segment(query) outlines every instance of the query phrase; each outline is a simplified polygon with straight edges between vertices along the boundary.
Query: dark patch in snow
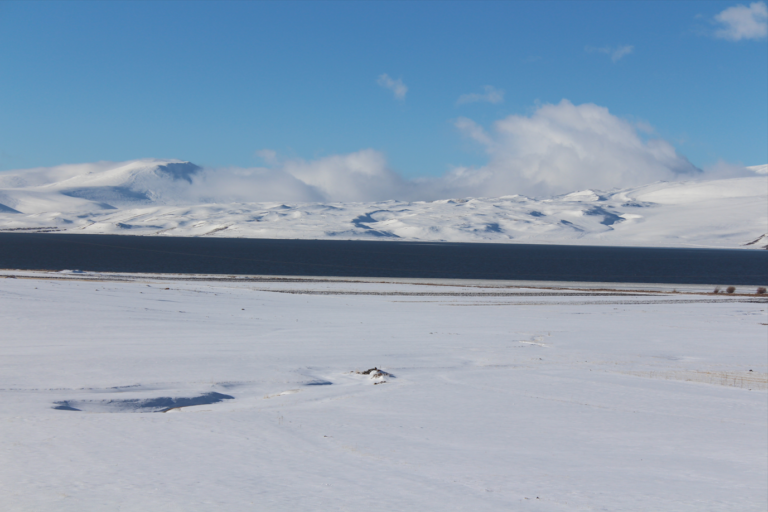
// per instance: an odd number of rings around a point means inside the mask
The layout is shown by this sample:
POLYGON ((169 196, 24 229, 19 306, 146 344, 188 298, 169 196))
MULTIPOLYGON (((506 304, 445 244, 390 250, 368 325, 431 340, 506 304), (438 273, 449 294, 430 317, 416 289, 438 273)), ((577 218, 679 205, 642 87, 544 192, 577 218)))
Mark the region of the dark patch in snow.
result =
POLYGON ((377 210, 379 211, 370 212, 359 216, 355 218, 351 221, 356 227, 366 229, 372 229, 362 222, 374 223, 378 222, 371 215, 379 212, 383 210, 377 210))
POLYGON ((578 231, 584 232, 583 231, 585 230, 578 226, 566 220, 561 220, 559 223, 572 228, 578 231))
POLYGON ((79 409, 75 408, 65 404, 68 402, 58 402, 56 403, 61 403, 63 404, 52 408, 57 410, 78 411, 82 411, 79 409))
POLYGON ((319 386, 332 385, 333 383, 329 381, 314 381, 303 384, 306 386, 319 386))
POLYGON ((162 229, 162 226, 150 225, 136 225, 121 223, 116 223, 116 226, 122 229, 133 229, 137 228, 154 229, 162 229))
POLYGON ((501 233, 502 231, 498 223, 490 223, 485 226, 485 230, 486 232, 490 232, 501 233))
POLYGON ((608 211, 601 207, 594 207, 584 212, 585 215, 596 216, 603 216, 603 221, 602 219, 601 224, 608 226, 612 226, 612 225, 623 221, 624 219, 620 216, 608 211))
POLYGON ((378 210, 376 211, 370 212, 352 219, 352 224, 356 227, 366 230, 368 234, 370 234, 378 237, 401 238, 398 236, 389 232, 376 230, 363 223, 374 223, 379 222, 371 216, 376 213, 385 211, 387 210, 378 210))
POLYGON ((538 211, 532 211, 528 213, 530 214, 529 215, 536 217, 543 217, 546 215, 538 211))
MULTIPOLYGON (((751 241, 744 244, 742 244, 746 246, 750 245, 754 245, 761 241, 762 240, 768 240, 768 233, 766 233, 751 241)), ((768 249, 768 245, 767 245, 763 248, 768 249)))
POLYGON ((0 213, 14 213, 19 214, 22 213, 18 211, 3 204, 0 204, 0 213))
POLYGON ((202 170, 202 168, 190 162, 185 162, 181 163, 171 163, 160 165, 156 168, 159 174, 168 176, 175 180, 181 180, 186 181, 191 184, 193 176, 202 170))
POLYGON ((128 187, 112 186, 103 186, 101 187, 88 187, 64 190, 60 191, 64 195, 94 201, 100 202, 100 206, 110 209, 115 209, 110 205, 103 202, 105 201, 119 202, 126 201, 148 201, 151 199, 144 193, 132 190, 128 187))
POLYGON ((141 412, 165 412, 169 410, 184 407, 213 404, 229 399, 234 399, 233 396, 212 392, 195 397, 187 398, 163 397, 144 399, 104 400, 69 400, 54 402, 56 410, 91 412, 126 413, 141 412))

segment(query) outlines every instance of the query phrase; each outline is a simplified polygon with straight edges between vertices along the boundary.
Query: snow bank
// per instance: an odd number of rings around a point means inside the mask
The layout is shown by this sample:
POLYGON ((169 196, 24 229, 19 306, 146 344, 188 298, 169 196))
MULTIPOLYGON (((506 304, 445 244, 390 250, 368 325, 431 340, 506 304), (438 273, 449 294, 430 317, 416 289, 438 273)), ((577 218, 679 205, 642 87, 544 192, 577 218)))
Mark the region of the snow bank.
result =
POLYGON ((655 293, 614 295, 448 285, 335 282, 263 282, 249 279, 212 281, 100 275, 4 272, 17 279, 0 279, 0 440, 0 502, 7 511, 95 511, 412 510, 535 511, 644 510, 685 512, 766 510, 768 482, 766 304, 750 297, 655 293), (375 366, 390 375, 364 374, 375 366))

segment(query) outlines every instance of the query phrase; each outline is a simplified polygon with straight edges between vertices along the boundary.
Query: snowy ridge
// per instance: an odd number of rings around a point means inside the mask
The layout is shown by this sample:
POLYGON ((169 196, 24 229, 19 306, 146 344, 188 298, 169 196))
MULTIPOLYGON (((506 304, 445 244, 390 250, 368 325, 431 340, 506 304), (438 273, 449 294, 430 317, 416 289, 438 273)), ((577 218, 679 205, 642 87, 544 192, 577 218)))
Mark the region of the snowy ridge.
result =
POLYGON ((177 160, 146 159, 120 163, 106 162, 35 169, 0 174, 0 230, 35 230, 103 234, 328 239, 375 239, 464 242, 537 243, 678 247, 763 248, 768 244, 768 178, 765 165, 750 168, 757 176, 725 179, 663 182, 614 191, 583 190, 552 198, 538 199, 517 195, 494 198, 462 198, 427 201, 292 203, 270 202, 248 203, 215 202, 217 197, 200 204, 189 191, 203 169, 193 164, 177 160))

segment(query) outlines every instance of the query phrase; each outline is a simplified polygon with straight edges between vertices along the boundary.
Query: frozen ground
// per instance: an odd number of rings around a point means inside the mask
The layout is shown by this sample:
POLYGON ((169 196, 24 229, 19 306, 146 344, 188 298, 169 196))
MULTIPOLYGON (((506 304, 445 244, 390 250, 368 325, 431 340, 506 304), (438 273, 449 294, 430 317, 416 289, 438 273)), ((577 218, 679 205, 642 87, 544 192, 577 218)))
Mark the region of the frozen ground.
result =
POLYGON ((671 247, 758 248, 768 247, 768 166, 755 166, 750 177, 663 182, 620 190, 602 191, 584 190, 550 198, 533 198, 517 195, 489 198, 445 198, 433 201, 332 202, 318 203, 238 202, 225 194, 213 197, 197 194, 207 188, 196 181, 202 170, 190 162, 150 159, 118 163, 98 163, 0 173, 0 231, 33 230, 104 234, 324 239, 376 239, 466 242, 543 243, 671 247))
POLYGON ((649 293, 512 287, 507 284, 460 286, 454 282, 389 283, 313 280, 197 279, 67 273, 17 273, 0 271, 0 502, 4 511, 174 511, 330 510, 733 511, 764 511, 768 505, 768 303, 754 295, 705 295, 695 288, 648 287, 649 293), (374 367, 393 375, 376 378, 358 372, 374 367))

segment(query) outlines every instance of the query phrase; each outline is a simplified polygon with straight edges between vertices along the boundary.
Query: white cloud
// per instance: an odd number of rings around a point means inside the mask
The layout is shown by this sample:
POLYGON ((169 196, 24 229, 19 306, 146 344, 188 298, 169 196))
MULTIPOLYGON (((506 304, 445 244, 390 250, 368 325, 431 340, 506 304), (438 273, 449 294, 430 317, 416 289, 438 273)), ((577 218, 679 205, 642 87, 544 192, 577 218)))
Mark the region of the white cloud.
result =
POLYGON ((610 56, 612 62, 614 63, 621 59, 625 56, 633 52, 635 46, 629 45, 624 45, 620 46, 614 47, 607 46, 598 48, 589 46, 585 47, 585 51, 592 53, 596 52, 606 54, 610 56))
POLYGON ((761 174, 760 169, 759 171, 760 166, 751 167, 747 167, 743 165, 727 162, 720 160, 704 169, 709 179, 721 179, 745 177, 750 177, 756 174, 761 174))
POLYGON ((457 100, 457 104, 461 104, 477 102, 488 102, 494 104, 502 103, 504 99, 504 91, 489 85, 483 87, 485 93, 470 93, 461 95, 457 100))
POLYGON ((612 62, 616 62, 625 56, 633 52, 635 46, 629 45, 618 47, 611 52, 611 58, 612 62))
POLYGON ((260 151, 270 157, 274 167, 206 169, 194 178, 192 185, 187 192, 189 200, 208 203, 252 202, 277 201, 288 202, 372 201, 411 197, 412 183, 406 181, 388 167, 383 154, 370 148, 352 153, 330 156, 308 161, 301 159, 280 160, 272 149, 260 151))
POLYGON ((715 22, 719 24, 720 28, 715 33, 716 37, 733 41, 737 41, 743 39, 760 39, 768 37, 768 8, 765 2, 754 2, 747 6, 741 4, 726 9, 718 14, 714 18, 715 22))
POLYGON ((513 115, 496 122, 490 134, 469 119, 461 119, 456 124, 461 131, 484 147, 489 159, 488 165, 478 169, 463 168, 455 170, 444 178, 453 187, 468 188, 472 195, 499 195, 517 193, 544 195, 563 193, 584 188, 606 189, 636 185, 661 180, 671 180, 682 174, 694 174, 701 172, 677 152, 668 142, 661 140, 643 141, 633 124, 611 114, 608 109, 592 104, 574 105, 565 99, 558 104, 546 104, 539 107, 530 117, 513 115))
POLYGON ((285 163, 282 170, 311 187, 328 200, 335 201, 360 201, 385 200, 402 197, 408 187, 406 181, 388 167, 385 156, 380 152, 371 149, 367 149, 344 155, 334 155, 311 161, 291 160, 285 163))
POLYGON ((407 92, 409 88, 403 83, 401 79, 394 80, 386 73, 379 76, 377 80, 377 84, 383 87, 392 91, 396 99, 400 100, 404 100, 407 92))
POLYGON ((486 146, 490 146, 493 142, 491 137, 486 134, 485 130, 473 121, 467 118, 461 117, 455 121, 455 126, 470 138, 486 146))
POLYGON ((191 186, 184 192, 175 192, 183 195, 182 199, 194 203, 207 203, 268 202, 272 201, 289 202, 319 202, 327 199, 317 190, 280 169, 261 168, 207 168, 193 178, 191 186))
POLYGON ((268 149, 263 149, 256 152, 255 154, 260 158, 268 165, 274 165, 278 163, 277 154, 274 150, 268 149))
POLYGON ((635 121, 635 126, 639 131, 648 135, 652 135, 655 134, 655 128, 646 121, 641 120, 636 122, 635 121))

